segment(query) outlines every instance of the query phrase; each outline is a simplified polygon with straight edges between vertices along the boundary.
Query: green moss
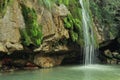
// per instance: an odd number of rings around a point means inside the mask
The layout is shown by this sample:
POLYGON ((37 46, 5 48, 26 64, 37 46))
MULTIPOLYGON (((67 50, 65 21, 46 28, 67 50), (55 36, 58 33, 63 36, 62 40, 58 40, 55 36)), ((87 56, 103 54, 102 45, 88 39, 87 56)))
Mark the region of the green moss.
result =
POLYGON ((36 11, 32 8, 30 8, 22 4, 21 6, 22 8, 22 12, 24 19, 26 27, 26 28, 21 30, 22 35, 21 33, 23 39, 21 40, 23 40, 23 44, 27 46, 30 46, 28 45, 32 44, 36 46, 40 46, 40 45, 42 41, 43 36, 42 33, 42 25, 39 25, 37 21, 37 15, 36 11))
POLYGON ((10 3, 12 0, 0 0, 0 17, 3 17, 5 15, 7 7, 10 3))

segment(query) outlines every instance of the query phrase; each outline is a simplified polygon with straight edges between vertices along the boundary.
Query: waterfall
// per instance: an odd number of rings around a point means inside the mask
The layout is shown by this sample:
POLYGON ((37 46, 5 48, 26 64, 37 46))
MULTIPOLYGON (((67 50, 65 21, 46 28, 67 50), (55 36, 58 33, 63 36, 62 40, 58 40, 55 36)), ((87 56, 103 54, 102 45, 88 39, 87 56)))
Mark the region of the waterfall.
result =
POLYGON ((96 42, 94 38, 94 36, 93 25, 91 24, 93 24, 92 21, 90 14, 89 5, 89 0, 79 0, 82 10, 82 15, 83 29, 84 43, 84 53, 83 51, 84 57, 84 61, 85 65, 93 64, 94 62, 95 47, 95 42, 96 42))

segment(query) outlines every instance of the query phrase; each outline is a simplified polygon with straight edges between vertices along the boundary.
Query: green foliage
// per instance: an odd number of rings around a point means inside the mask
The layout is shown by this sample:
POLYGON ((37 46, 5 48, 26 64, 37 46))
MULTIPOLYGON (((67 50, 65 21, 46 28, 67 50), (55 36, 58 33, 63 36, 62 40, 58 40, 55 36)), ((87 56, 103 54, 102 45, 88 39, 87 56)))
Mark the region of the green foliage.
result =
POLYGON ((36 11, 32 8, 26 7, 26 6, 22 4, 21 6, 22 8, 22 14, 23 14, 26 26, 26 28, 21 30, 23 40, 23 44, 29 46, 31 44, 35 45, 36 46, 40 46, 40 45, 42 41, 43 36, 42 33, 42 26, 37 23, 37 15, 36 11))
POLYGON ((63 19, 65 24, 65 28, 69 29, 73 29, 73 17, 70 13, 68 16, 63 19))
POLYGON ((69 29, 69 31, 71 38, 74 42, 78 42, 80 45, 80 41, 78 40, 80 40, 82 36, 81 31, 82 33, 82 29, 81 25, 82 25, 80 20, 76 18, 72 18, 74 17, 70 14, 68 16, 64 18, 64 22, 65 28, 69 29))
POLYGON ((71 37, 74 42, 78 40, 78 33, 74 32, 75 31, 70 31, 71 37))
POLYGON ((68 15, 68 16, 63 19, 65 28, 69 30, 70 36, 73 42, 77 42, 77 43, 82 45, 84 42, 83 41, 83 37, 82 22, 82 16, 81 7, 78 1, 80 0, 71 0, 65 1, 67 0, 60 0, 62 1, 58 0, 60 1, 59 4, 65 4, 71 13, 69 14, 68 15))
POLYGON ((29 35, 28 34, 26 30, 27 29, 22 29, 21 31, 21 35, 23 40, 23 44, 29 46, 32 42, 29 35))
POLYGON ((56 3, 61 4, 65 4, 63 5, 69 6, 70 2, 70 0, 56 0, 56 3))
POLYGON ((0 0, 0 17, 3 17, 6 12, 7 6, 10 4, 11 0, 0 0))
POLYGON ((98 19, 98 23, 100 26, 109 27, 109 29, 110 33, 108 34, 111 38, 111 36, 116 36, 118 32, 118 30, 120 23, 119 24, 120 20, 119 21, 120 17, 119 16, 119 20, 118 17, 115 15, 117 15, 120 7, 120 0, 100 0, 102 1, 98 0, 90 0, 90 5, 93 16, 97 21, 98 19))

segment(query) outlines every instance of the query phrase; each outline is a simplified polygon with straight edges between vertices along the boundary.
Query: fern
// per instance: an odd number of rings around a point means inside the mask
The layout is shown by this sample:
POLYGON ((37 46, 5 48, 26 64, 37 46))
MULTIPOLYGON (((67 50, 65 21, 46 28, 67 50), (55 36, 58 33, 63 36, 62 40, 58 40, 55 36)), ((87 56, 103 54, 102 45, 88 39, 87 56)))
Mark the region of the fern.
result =
POLYGON ((42 42, 43 35, 42 34, 42 27, 41 29, 42 26, 37 23, 37 15, 36 11, 32 8, 30 8, 22 4, 21 6, 22 8, 22 14, 23 14, 26 26, 26 28, 22 30, 23 34, 22 35, 24 39, 23 40, 23 44, 29 46, 31 44, 35 45, 35 46, 39 47, 42 42))

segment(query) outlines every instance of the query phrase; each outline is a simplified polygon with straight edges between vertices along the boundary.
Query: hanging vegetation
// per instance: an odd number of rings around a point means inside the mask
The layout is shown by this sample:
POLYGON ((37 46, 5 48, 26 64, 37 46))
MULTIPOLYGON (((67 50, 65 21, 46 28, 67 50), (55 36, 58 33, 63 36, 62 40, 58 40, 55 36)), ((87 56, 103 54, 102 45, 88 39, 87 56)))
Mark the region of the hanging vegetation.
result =
POLYGON ((32 44, 39 47, 42 42, 43 35, 42 34, 42 25, 39 25, 37 21, 37 15, 36 11, 32 8, 30 8, 22 4, 21 6, 22 8, 22 13, 25 21, 25 25, 26 25, 25 29, 22 29, 21 32, 22 36, 23 44, 29 46, 31 44, 32 44))
POLYGON ((79 0, 59 0, 58 3, 58 4, 62 4, 66 5, 70 12, 70 14, 66 17, 63 19, 65 26, 65 28, 69 29, 69 31, 71 38, 73 42, 77 42, 77 43, 82 45, 84 42, 83 43, 83 38, 82 23, 82 16, 81 7, 79 3, 79 0))

